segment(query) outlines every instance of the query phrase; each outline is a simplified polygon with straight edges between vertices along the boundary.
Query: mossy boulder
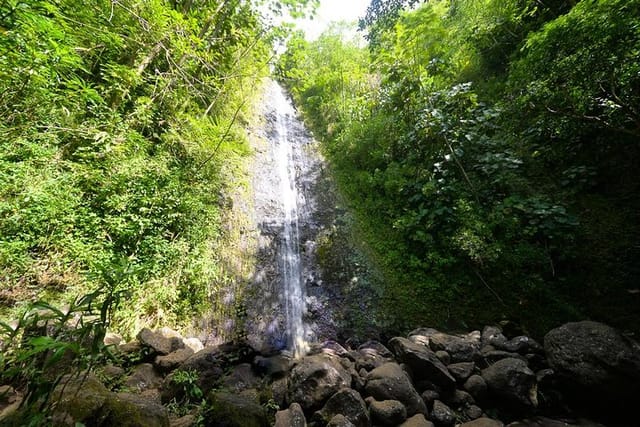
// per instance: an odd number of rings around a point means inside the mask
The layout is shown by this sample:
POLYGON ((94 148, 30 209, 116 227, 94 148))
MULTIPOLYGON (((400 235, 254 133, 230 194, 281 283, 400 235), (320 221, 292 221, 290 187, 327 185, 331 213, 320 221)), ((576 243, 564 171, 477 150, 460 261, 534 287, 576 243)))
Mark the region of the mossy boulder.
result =
POLYGON ((207 426, 216 427, 268 427, 269 423, 265 409, 255 400, 244 394, 234 394, 227 392, 219 391, 215 391, 209 394, 209 399, 210 409, 207 413, 205 422, 207 426))
POLYGON ((53 425, 60 426, 74 426, 78 423, 89 425, 130 427, 169 427, 169 419, 166 409, 162 406, 137 395, 125 393, 112 393, 92 374, 69 378, 64 378, 54 393, 56 408, 53 415, 53 425))

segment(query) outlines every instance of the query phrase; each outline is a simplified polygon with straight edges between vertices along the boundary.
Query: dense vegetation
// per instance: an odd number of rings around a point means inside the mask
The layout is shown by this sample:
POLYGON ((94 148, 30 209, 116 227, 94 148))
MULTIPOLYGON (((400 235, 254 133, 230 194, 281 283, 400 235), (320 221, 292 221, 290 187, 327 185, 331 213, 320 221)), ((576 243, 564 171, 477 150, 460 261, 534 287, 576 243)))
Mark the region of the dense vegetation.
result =
POLYGON ((640 0, 534 0, 373 1, 361 23, 370 41, 368 48, 343 37, 340 28, 333 28, 311 43, 299 35, 291 39, 278 67, 279 75, 291 91, 324 147, 345 196, 355 210, 363 233, 386 277, 385 308, 398 319, 398 328, 419 324, 461 326, 512 319, 534 333, 541 333, 554 323, 587 316, 633 330, 640 329, 638 292, 640 245, 638 179, 640 146, 640 0))
MULTIPOLYGON (((228 236, 222 224, 230 203, 227 189, 243 184, 242 162, 248 151, 242 126, 262 76, 267 75, 272 41, 280 30, 269 26, 254 5, 244 1, 134 1, 8 0, 0 4, 0 306, 11 309, 40 298, 72 300, 97 289, 125 298, 116 315, 122 331, 139 329, 141 324, 187 324, 209 304, 209 296, 228 283, 231 272, 224 265, 224 252, 218 249, 228 236)), ((309 1, 260 2, 263 9, 302 11, 309 1)))
POLYGON ((248 2, 241 0, 99 0, 86 2, 71 0, 3 0, 0 4, 0 321, 0 385, 11 385, 25 395, 16 425, 49 425, 50 395, 66 373, 78 375, 110 355, 103 342, 107 326, 126 334, 150 325, 187 326, 213 304, 214 318, 234 315, 235 305, 218 301, 226 287, 243 285, 235 278, 238 253, 229 245, 239 230, 231 213, 232 195, 246 185, 244 163, 250 151, 244 131, 256 90, 269 70, 273 42, 284 34, 284 27, 274 27, 266 16, 303 14, 315 0, 295 0, 248 2))

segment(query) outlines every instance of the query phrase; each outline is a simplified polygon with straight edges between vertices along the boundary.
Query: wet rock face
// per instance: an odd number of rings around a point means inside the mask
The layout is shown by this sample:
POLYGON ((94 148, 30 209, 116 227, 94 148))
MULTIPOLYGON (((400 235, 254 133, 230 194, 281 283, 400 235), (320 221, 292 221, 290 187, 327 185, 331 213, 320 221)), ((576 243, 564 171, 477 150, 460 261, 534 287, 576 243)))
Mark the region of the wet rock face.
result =
POLYGON ((600 323, 589 321, 566 324, 549 332, 544 339, 544 347, 550 367, 555 371, 563 386, 590 406, 615 408, 636 407, 640 402, 640 344, 622 335, 615 329, 600 323))

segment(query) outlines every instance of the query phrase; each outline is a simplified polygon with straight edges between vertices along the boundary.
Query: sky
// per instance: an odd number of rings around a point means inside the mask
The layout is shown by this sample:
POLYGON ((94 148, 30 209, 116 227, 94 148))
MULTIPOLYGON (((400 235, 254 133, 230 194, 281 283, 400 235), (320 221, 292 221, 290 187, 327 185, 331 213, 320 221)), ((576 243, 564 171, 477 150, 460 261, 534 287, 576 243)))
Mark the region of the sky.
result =
POLYGON ((328 26, 330 22, 343 20, 348 21, 356 21, 363 16, 371 0, 320 0, 320 5, 315 18, 312 20, 301 21, 297 26, 305 31, 307 39, 312 40, 316 39, 328 26))

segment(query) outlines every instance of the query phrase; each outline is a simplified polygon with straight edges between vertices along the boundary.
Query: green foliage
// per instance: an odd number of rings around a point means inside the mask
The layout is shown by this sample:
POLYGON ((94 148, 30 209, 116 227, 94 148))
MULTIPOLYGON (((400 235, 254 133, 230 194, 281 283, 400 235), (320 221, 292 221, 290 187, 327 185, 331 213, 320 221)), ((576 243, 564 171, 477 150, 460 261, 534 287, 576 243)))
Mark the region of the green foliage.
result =
POLYGON ((0 322, 0 383, 11 386, 24 392, 24 398, 17 413, 13 415, 15 425, 47 425, 51 422, 49 418, 54 405, 53 394, 58 386, 64 386, 65 382, 80 377, 97 365, 111 357, 108 349, 104 346, 103 341, 112 313, 121 296, 112 289, 107 288, 77 298, 67 309, 61 310, 44 302, 32 304, 15 325, 0 322))
MULTIPOLYGON (((212 248, 227 237, 221 225, 228 203, 225 195, 231 182, 241 180, 239 166, 249 151, 240 126, 257 83, 266 72, 270 36, 258 13, 245 2, 98 1, 87 4, 70 1, 29 1, 4 1, 0 7, 0 222, 0 305, 11 309, 42 297, 69 300, 109 282, 130 293, 130 301, 113 319, 125 329, 138 329, 143 323, 161 323, 178 326, 189 323, 192 316, 204 310, 215 287, 227 279, 212 248)), ((286 6, 296 8, 308 2, 291 2, 286 6)))
POLYGON ((633 301, 618 306, 639 276, 633 260, 640 232, 631 212, 638 207, 638 85, 639 1, 572 1, 485 0, 481 1, 436 1, 402 12, 409 2, 391 2, 388 10, 373 1, 365 24, 374 36, 368 54, 345 53, 355 48, 331 33, 311 44, 295 38, 281 59, 279 72, 304 110, 308 122, 322 141, 345 195, 351 203, 380 264, 386 272, 386 309, 397 318, 400 327, 418 322, 441 325, 451 321, 477 325, 506 318, 517 319, 534 332, 542 332, 552 324, 587 315, 637 330, 639 319, 629 314, 633 301), (596 228, 598 215, 623 229, 622 238, 608 239, 596 228), (346 74, 349 86, 335 88, 336 69, 346 74), (621 209, 618 217, 603 209, 602 199, 621 209), (324 64, 333 64, 331 71, 321 70, 324 64), (589 251, 589 247, 597 248, 599 259, 589 251))

